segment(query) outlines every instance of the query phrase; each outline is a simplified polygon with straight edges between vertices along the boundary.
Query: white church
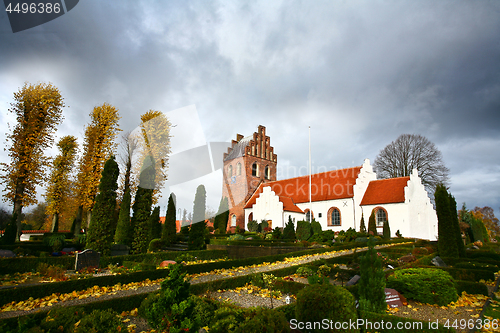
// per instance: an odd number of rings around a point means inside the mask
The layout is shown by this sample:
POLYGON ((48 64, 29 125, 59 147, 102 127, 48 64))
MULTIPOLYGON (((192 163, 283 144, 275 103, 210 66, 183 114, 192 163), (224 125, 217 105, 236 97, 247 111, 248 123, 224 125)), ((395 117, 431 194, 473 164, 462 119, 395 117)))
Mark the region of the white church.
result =
POLYGON ((378 230, 381 235, 384 221, 388 220, 393 238, 397 230, 405 237, 436 240, 438 233, 438 226, 436 213, 416 169, 412 173, 409 177, 403 177, 378 180, 368 159, 360 166, 314 174, 310 177, 305 176, 281 180, 276 180, 276 171, 277 157, 270 145, 269 137, 265 135, 265 127, 259 126, 258 132, 248 137, 238 135, 232 146, 224 157, 224 174, 223 195, 229 198, 230 205, 229 228, 242 227, 248 230, 247 225, 250 220, 266 220, 271 227, 284 227, 290 217, 294 222, 314 219, 322 224, 322 230, 332 230, 336 232, 352 228, 359 232, 362 215, 367 228, 369 215, 374 211, 378 230))

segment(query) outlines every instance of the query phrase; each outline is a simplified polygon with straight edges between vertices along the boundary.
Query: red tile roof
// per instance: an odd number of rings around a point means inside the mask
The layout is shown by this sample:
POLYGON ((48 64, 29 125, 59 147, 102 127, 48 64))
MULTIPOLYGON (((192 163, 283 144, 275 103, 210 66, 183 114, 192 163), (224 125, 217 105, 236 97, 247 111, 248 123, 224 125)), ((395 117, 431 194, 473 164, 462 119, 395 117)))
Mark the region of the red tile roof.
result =
MULTIPOLYGON (((353 197, 353 188, 362 166, 330 171, 312 175, 312 201, 321 201, 348 198, 353 197)), ((251 208, 262 191, 264 187, 270 186, 272 191, 277 195, 281 197, 290 197, 294 204, 309 202, 309 175, 277 181, 264 183, 259 186, 247 203, 244 208, 251 208)))
POLYGON ((293 212, 304 213, 300 208, 296 206, 292 199, 290 197, 286 197, 282 196, 280 198, 279 196, 279 201, 283 203, 283 209, 284 211, 293 212))
POLYGON ((376 180, 370 182, 364 195, 360 205, 370 205, 390 203, 399 203, 405 201, 404 190, 410 177, 400 177, 398 178, 392 178, 388 179, 376 180))

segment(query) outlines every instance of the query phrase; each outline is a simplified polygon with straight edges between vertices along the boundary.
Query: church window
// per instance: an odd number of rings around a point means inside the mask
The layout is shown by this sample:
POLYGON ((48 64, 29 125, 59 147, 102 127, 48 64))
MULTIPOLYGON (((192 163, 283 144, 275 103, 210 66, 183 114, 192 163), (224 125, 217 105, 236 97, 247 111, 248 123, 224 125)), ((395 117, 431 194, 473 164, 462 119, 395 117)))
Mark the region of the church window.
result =
POLYGON ((265 169, 265 177, 268 181, 270 178, 270 170, 269 166, 266 166, 265 169))
POLYGON ((231 226, 234 227, 236 226, 236 216, 234 213, 231 218, 231 226))
POLYGON ((387 214, 386 210, 380 207, 376 209, 376 221, 377 227, 383 227, 383 224, 386 220, 387 222, 387 214))
MULTIPOLYGON (((311 220, 312 222, 311 216, 312 215, 309 209, 306 209, 306 221, 311 222, 311 220)), ((313 216, 312 216, 313 219, 315 217, 313 216)))
POLYGON ((333 207, 329 209, 328 214, 328 218, 327 225, 330 226, 340 226, 341 224, 341 217, 339 208, 333 207))
POLYGON ((233 176, 233 174, 232 165, 229 165, 228 170, 228 172, 229 178, 233 176))
POLYGON ((258 177, 259 175, 258 165, 255 161, 252 165, 252 176, 258 177))
POLYGON ((239 163, 238 162, 237 167, 236 173, 238 176, 241 175, 241 163, 239 163))

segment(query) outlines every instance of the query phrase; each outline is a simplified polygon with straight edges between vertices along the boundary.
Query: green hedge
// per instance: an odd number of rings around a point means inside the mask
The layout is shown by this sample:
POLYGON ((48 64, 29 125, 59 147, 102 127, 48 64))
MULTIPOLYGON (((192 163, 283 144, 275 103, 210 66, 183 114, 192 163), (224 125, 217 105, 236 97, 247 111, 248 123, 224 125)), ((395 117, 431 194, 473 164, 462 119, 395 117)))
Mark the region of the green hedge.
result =
POLYGON ((376 331, 380 333, 386 332, 391 333, 406 333, 410 332, 423 333, 456 332, 454 328, 447 328, 441 325, 440 324, 437 328, 431 327, 429 322, 422 321, 406 318, 399 317, 387 314, 383 314, 368 312, 364 312, 359 315, 365 322, 369 322, 373 324, 378 323, 384 322, 385 326, 382 328, 367 330, 363 330, 363 332, 372 332, 376 331), (398 323, 404 326, 400 329, 397 328, 398 323), (389 325, 391 326, 391 329, 388 329, 389 325))
POLYGON ((466 258, 479 259, 493 260, 499 262, 500 262, 500 254, 491 252, 492 251, 480 250, 473 250, 469 251, 466 251, 466 258))
POLYGON ((494 273, 492 271, 481 269, 469 269, 461 268, 445 267, 440 269, 447 271, 455 280, 476 281, 484 280, 486 281, 490 280, 494 281, 495 279, 494 273))
POLYGON ((457 289, 457 292, 460 296, 463 291, 464 291, 469 294, 481 294, 487 296, 489 295, 488 288, 485 284, 477 282, 468 281, 464 281, 458 280, 459 281, 455 281, 457 289))
POLYGON ((281 246, 286 247, 304 247, 301 243, 290 242, 279 240, 238 240, 216 239, 211 239, 209 244, 218 245, 244 246, 268 246, 277 247, 281 246))

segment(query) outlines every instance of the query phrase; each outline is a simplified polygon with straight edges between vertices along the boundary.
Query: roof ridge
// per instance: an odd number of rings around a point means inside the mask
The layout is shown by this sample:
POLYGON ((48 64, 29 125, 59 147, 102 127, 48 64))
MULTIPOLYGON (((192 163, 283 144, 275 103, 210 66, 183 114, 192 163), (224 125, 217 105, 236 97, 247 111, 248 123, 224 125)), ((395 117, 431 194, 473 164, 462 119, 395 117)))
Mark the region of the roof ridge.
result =
MULTIPOLYGON (((312 174, 311 176, 320 175, 327 173, 334 172, 336 172, 351 169, 360 168, 361 170, 362 166, 353 166, 355 167, 351 167, 339 169, 327 171, 319 173, 312 174)), ((309 177, 309 175, 305 175, 303 176, 299 176, 290 178, 282 179, 266 183, 267 184, 281 181, 290 180, 306 177, 309 177)))

